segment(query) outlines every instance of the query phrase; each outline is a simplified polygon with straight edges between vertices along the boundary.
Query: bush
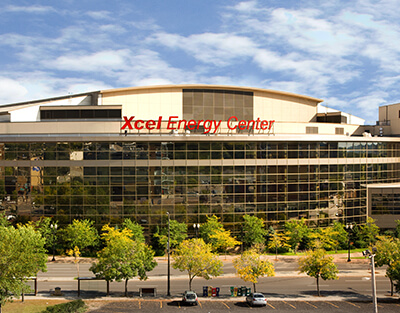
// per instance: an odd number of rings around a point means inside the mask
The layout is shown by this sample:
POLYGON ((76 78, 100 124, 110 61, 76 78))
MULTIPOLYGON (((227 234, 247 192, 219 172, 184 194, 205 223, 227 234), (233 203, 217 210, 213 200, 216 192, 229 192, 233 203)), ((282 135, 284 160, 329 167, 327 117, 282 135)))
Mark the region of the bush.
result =
POLYGON ((79 299, 80 300, 76 300, 69 302, 56 305, 47 307, 46 310, 42 311, 42 313, 81 313, 85 312, 87 308, 86 305, 83 300, 79 299))

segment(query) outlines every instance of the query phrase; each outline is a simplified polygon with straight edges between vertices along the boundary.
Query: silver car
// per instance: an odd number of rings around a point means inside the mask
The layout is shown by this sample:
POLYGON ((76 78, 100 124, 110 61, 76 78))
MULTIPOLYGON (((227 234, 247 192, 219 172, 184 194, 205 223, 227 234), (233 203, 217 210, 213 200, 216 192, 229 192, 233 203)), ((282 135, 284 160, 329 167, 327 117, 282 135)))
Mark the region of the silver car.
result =
POLYGON ((266 298, 265 297, 262 293, 252 293, 246 297, 246 300, 249 305, 254 306, 266 306, 267 302, 266 298))
POLYGON ((197 294, 193 291, 185 291, 185 293, 183 295, 182 301, 185 305, 186 304, 198 305, 198 301, 197 294))

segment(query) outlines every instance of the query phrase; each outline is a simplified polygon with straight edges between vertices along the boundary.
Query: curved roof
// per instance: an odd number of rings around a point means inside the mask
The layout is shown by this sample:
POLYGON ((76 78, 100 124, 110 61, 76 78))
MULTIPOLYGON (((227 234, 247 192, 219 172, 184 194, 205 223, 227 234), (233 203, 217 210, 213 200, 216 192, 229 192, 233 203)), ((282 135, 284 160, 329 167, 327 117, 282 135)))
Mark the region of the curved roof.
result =
POLYGON ((132 87, 122 88, 103 90, 100 91, 101 94, 104 94, 134 91, 146 90, 159 89, 177 89, 175 88, 184 89, 196 88, 201 89, 209 89, 238 90, 252 92, 259 92, 272 94, 277 95, 281 95, 304 99, 314 101, 318 103, 323 102, 323 100, 318 98, 287 92, 266 89, 249 87, 234 86, 222 85, 195 84, 183 84, 181 85, 163 85, 132 87))

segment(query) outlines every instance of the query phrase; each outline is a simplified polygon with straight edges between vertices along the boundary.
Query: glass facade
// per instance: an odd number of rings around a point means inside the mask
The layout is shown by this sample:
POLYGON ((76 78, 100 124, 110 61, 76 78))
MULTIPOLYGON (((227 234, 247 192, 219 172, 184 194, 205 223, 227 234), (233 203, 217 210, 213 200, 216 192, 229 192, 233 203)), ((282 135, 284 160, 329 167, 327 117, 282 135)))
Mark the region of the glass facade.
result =
POLYGON ((363 223, 366 219, 366 184, 396 182, 400 176, 396 158, 400 157, 400 143, 363 141, 334 142, 278 141, 218 141, 218 137, 198 141, 188 138, 184 142, 168 136, 159 139, 173 141, 65 142, 0 143, 0 180, 1 206, 7 213, 33 219, 43 216, 53 216, 60 224, 67 223, 76 218, 90 218, 99 226, 106 223, 119 224, 127 217, 135 219, 151 232, 156 227, 166 223, 166 211, 170 212, 172 218, 190 225, 206 221, 206 216, 214 214, 220 217, 225 226, 237 234, 245 214, 253 214, 272 223, 278 224, 292 218, 308 218, 311 224, 325 226, 336 220, 363 223))

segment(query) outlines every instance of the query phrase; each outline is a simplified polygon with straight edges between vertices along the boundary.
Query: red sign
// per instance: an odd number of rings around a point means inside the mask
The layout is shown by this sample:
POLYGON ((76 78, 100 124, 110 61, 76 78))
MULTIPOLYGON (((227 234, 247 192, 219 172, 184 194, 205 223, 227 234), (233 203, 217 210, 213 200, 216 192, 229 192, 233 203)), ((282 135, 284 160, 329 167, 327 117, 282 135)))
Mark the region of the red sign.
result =
MULTIPOLYGON (((167 121, 167 130, 177 130, 182 129, 197 130, 203 127, 204 129, 204 134, 212 133, 216 133, 220 127, 223 121, 221 120, 192 120, 178 119, 178 116, 170 116, 167 121)), ((259 117, 255 120, 240 120, 235 116, 231 116, 226 122, 227 128, 231 130, 239 129, 240 130, 271 130, 275 120, 261 120, 259 117)), ((163 120, 161 115, 157 120, 134 120, 134 116, 129 117, 125 116, 123 118, 125 122, 121 128, 121 130, 129 129, 130 130, 136 129, 137 130, 146 129, 148 130, 161 129, 161 124, 163 120)))

